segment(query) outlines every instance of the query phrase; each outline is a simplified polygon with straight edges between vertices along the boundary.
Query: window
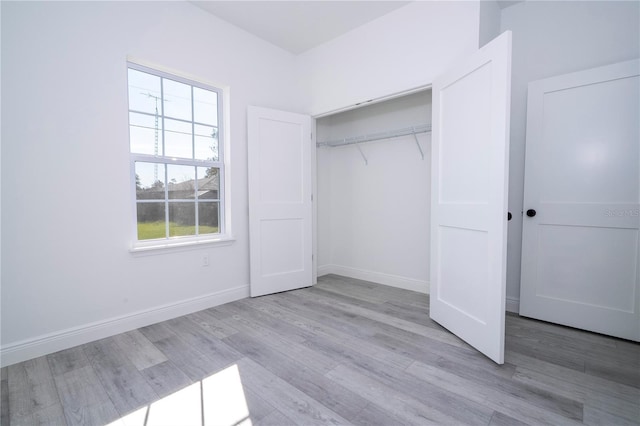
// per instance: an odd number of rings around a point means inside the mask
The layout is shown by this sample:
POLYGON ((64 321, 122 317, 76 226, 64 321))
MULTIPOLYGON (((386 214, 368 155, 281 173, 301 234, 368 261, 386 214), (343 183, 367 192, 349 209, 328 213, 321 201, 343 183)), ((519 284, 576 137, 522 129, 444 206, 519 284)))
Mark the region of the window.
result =
POLYGON ((184 240, 210 239, 224 232, 224 169, 222 136, 222 90, 210 86, 135 64, 128 63, 129 128, 132 183, 135 187, 136 230, 138 241, 179 239, 184 240))

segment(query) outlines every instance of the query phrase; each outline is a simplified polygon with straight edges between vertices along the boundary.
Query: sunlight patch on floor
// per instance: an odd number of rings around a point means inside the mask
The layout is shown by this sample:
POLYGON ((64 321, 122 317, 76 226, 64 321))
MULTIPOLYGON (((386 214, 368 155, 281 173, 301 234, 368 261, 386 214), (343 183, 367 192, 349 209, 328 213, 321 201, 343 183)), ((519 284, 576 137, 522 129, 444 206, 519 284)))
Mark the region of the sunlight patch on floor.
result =
POLYGON ((166 425, 197 426, 211 425, 222 426, 251 426, 251 421, 238 368, 235 364, 204 379, 133 412, 106 426, 162 426, 166 425))

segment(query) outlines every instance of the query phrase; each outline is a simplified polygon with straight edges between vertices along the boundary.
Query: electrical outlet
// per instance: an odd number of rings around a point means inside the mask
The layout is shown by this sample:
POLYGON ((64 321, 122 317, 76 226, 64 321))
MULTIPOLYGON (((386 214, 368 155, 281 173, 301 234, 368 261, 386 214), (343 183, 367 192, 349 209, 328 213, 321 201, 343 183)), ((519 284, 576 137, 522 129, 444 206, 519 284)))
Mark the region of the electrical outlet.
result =
POLYGON ((202 258, 202 266, 204 267, 208 267, 210 264, 209 256, 208 255, 204 255, 202 258))

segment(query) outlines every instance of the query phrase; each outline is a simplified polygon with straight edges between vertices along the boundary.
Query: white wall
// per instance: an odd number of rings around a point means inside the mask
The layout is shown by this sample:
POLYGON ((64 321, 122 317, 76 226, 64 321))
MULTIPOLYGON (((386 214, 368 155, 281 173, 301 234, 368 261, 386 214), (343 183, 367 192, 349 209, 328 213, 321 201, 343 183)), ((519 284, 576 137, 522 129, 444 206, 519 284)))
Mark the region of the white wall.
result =
POLYGON ((394 11, 329 42, 310 50, 299 56, 298 65, 309 93, 306 111, 314 115, 322 114, 362 102, 419 87, 428 85, 455 60, 476 50, 478 46, 479 16, 479 4, 475 1, 417 1, 394 11))
MULTIPOLYGON (((319 275, 334 273, 428 293, 430 182, 430 134, 418 134, 418 139, 425 156, 423 161, 413 135, 360 144, 368 162, 367 166, 355 145, 318 149, 318 257, 319 275)), ((431 123, 431 92, 427 91, 319 119, 317 123, 318 141, 334 140, 431 123)))
POLYGON ((492 40, 500 34, 501 9, 496 0, 480 0, 479 19, 479 47, 483 46, 492 40))
POLYGON ((296 81, 295 57, 218 19, 187 2, 2 2, 2 292, 2 363, 7 364, 248 295, 249 270, 247 204, 246 107, 250 104, 301 111, 303 100, 292 82, 296 81), (233 230, 237 239, 232 245, 149 255, 133 255, 129 252, 131 223, 126 66, 127 55, 231 87, 231 193, 233 230), (211 266, 201 267, 203 254, 210 255, 211 266))
POLYGON ((633 1, 582 1, 578 2, 566 1, 547 2, 543 1, 528 1, 503 9, 501 19, 501 31, 513 30, 512 96, 510 162, 509 208, 514 214, 513 219, 509 224, 507 286, 508 306, 517 307, 520 293, 520 271, 522 228, 523 193, 527 84, 531 81, 636 58, 640 55, 640 3, 633 1))

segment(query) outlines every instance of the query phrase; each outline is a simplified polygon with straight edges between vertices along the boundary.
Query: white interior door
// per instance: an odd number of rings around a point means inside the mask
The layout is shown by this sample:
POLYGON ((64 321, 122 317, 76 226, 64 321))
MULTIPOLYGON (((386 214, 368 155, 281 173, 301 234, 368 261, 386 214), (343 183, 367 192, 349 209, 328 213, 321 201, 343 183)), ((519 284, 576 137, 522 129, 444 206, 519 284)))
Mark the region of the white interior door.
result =
POLYGON ((252 297, 304 287, 312 285, 312 190, 311 147, 315 148, 311 135, 311 120, 310 116, 256 107, 248 107, 248 158, 250 249, 250 291, 252 297))
POLYGON ((431 263, 430 317, 469 343, 497 363, 504 363, 504 335, 507 219, 508 158, 511 70, 511 32, 505 32, 465 61, 436 80, 433 85, 432 182, 431 263))
POLYGON ((640 248, 639 244, 640 204, 640 92, 639 61, 635 60, 529 83, 528 97, 525 184, 520 314, 527 316, 633 340, 640 341, 640 248))

